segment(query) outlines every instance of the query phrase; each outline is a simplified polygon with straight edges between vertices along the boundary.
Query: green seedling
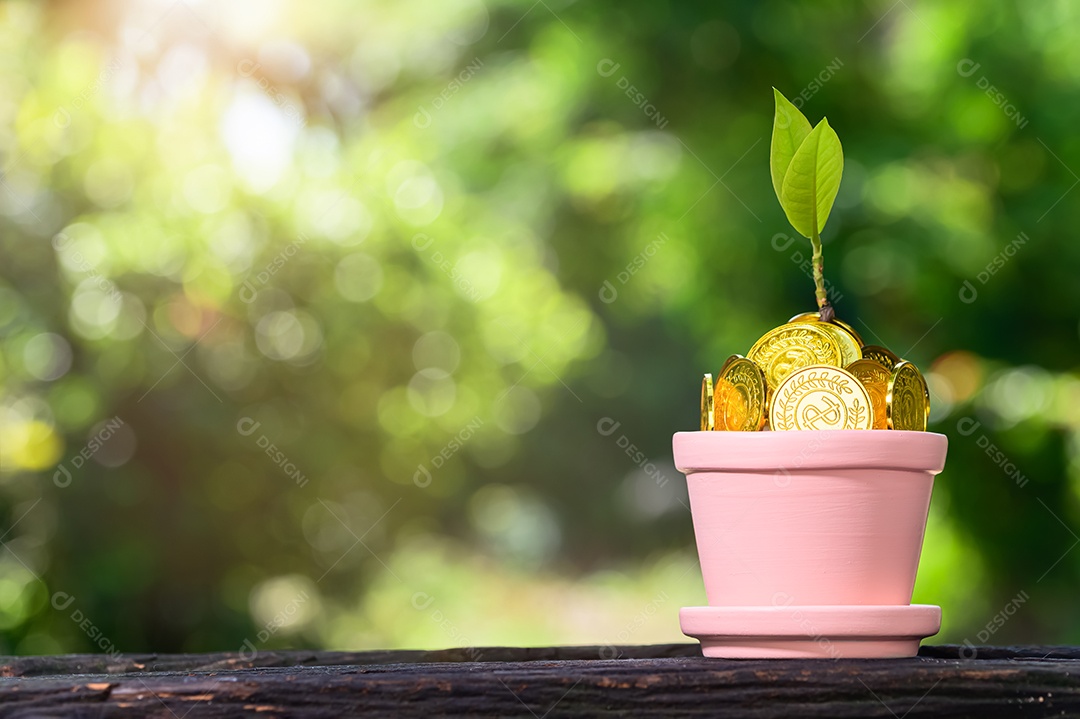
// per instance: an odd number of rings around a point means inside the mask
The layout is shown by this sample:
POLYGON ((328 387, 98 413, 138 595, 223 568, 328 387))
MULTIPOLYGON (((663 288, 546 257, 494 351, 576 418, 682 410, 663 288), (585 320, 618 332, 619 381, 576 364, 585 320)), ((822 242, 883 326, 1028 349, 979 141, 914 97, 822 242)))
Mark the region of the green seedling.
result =
POLYGON ((813 276, 817 303, 822 320, 831 320, 834 314, 826 294, 823 272, 823 259, 820 235, 830 214, 840 185, 843 168, 843 150, 837 134, 824 118, 813 128, 799 109, 774 88, 776 106, 770 154, 770 164, 773 186, 782 207, 793 228, 811 241, 813 276))

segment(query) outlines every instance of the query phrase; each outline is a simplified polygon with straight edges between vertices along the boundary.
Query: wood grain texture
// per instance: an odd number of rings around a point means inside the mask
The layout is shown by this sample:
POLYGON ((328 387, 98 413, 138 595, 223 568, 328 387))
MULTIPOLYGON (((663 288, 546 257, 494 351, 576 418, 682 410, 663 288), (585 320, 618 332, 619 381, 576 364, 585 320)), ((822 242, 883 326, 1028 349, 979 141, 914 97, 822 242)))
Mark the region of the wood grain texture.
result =
POLYGON ((614 648, 622 658, 599 659, 600 651, 611 656, 613 647, 566 647, 535 649, 489 648, 435 652, 263 652, 247 660, 234 654, 167 656, 135 655, 112 658, 87 656, 3 658, 0 685, 0 715, 7 717, 93 716, 100 717, 337 717, 371 713, 408 717, 457 716, 582 716, 885 717, 970 717, 1080 715, 1080 649, 1073 647, 968 648, 951 646, 926 647, 918 658, 895 660, 842 660, 736 661, 699 658, 696 644, 614 648))
POLYGON ((353 652, 329 651, 270 651, 172 655, 144 654, 127 654, 115 656, 88 654, 18 657, 0 655, 0 677, 21 677, 78 674, 104 674, 227 671, 265 667, 286 667, 477 662, 506 662, 683 657, 702 657, 698 643, 663 644, 665 645, 520 647, 477 647, 436 650, 396 650, 353 652))

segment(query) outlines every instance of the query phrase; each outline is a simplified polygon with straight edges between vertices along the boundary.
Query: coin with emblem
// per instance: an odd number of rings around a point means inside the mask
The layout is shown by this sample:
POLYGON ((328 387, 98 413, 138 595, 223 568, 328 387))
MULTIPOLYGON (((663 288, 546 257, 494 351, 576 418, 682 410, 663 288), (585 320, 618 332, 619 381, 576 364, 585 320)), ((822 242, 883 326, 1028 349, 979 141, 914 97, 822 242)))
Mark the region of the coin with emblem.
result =
POLYGON ((778 387, 772 399, 769 420, 772 430, 819 430, 870 429, 873 424, 873 410, 868 392, 854 375, 841 368, 825 365, 812 365, 792 371, 778 387))
POLYGON ((876 362, 891 372, 901 360, 898 356, 886 348, 874 345, 867 345, 862 348, 862 353, 864 358, 876 362))
POLYGON ((702 381, 701 398, 701 423, 700 427, 701 431, 709 431, 714 429, 713 400, 714 402, 713 379, 711 373, 705 373, 702 381))
POLYGON ((901 360, 892 371, 888 386, 886 398, 886 410, 889 429, 903 430, 926 431, 929 412, 929 397, 928 388, 924 378, 914 364, 901 360))
MULTIPOLYGON (((849 324, 834 317, 830 324, 840 327, 851 336, 860 347, 864 344, 863 340, 857 331, 849 324)), ((789 323, 800 322, 816 322, 820 321, 820 316, 818 312, 801 313, 793 317, 788 321, 789 323)))
POLYGON ((719 372, 715 381, 713 406, 714 418, 714 426, 715 430, 757 431, 763 426, 765 419, 767 388, 765 376, 760 367, 752 361, 739 355, 733 355, 725 363, 719 372))
POLYGON ((869 395, 873 412, 873 429, 887 429, 886 398, 891 372, 876 362, 869 359, 860 359, 844 368, 858 379, 869 395))
POLYGON ((813 365, 828 365, 840 368, 845 364, 842 347, 834 335, 820 326, 824 323, 797 322, 783 325, 770 331, 760 338, 748 352, 747 357, 758 365, 764 373, 769 390, 775 390, 790 373, 801 368, 813 365))

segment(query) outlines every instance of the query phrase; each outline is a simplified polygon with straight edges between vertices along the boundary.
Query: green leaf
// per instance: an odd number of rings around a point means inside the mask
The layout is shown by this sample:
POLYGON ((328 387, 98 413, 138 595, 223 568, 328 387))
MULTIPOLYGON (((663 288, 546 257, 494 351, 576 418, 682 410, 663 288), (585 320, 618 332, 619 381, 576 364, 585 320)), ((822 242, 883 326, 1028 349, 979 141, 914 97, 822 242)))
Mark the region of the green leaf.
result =
POLYGON ((774 87, 775 111, 770 154, 770 165, 772 180, 777 197, 782 203, 782 185, 789 166, 797 150, 811 131, 811 125, 805 116, 774 87))
POLYGON ((801 234, 809 238, 815 237, 821 232, 830 213, 840 184, 843 168, 843 155, 841 143, 834 130, 824 118, 810 133, 795 152, 783 181, 780 201, 786 215, 794 228, 801 234))

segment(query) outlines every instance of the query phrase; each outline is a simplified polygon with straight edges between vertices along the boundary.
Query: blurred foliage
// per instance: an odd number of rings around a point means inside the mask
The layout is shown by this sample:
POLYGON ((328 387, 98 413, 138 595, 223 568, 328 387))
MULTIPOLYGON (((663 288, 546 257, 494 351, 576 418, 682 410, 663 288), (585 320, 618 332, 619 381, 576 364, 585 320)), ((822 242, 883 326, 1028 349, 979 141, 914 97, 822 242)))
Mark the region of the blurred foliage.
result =
POLYGON ((774 86, 837 129, 848 161, 824 244, 839 317, 926 369, 933 394, 933 428, 951 436, 949 463, 937 486, 915 599, 944 605, 943 641, 971 640, 1018 593, 1031 597, 989 641, 1080 642, 1073 597, 1080 572, 1080 408, 1077 362, 1080 244, 1066 240, 1079 212, 1080 145, 1069 103, 1080 82, 1080 8, 1067 2, 647 3, 481 0, 326 3, 101 0, 0 5, 0 389, 0 651, 17 652, 245 649, 286 646, 370 647, 678 641, 677 607, 703 601, 682 479, 670 462, 671 432, 696 427, 699 376, 789 316, 813 307, 807 243, 792 234, 771 191, 767 158, 774 86))

